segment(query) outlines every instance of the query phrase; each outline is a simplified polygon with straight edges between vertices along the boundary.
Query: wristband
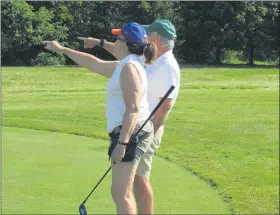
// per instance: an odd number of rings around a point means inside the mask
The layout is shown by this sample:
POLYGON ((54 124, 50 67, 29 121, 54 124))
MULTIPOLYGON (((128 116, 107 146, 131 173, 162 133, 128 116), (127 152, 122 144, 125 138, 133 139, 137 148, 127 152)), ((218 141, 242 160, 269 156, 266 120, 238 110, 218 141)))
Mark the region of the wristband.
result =
POLYGON ((102 39, 100 41, 100 46, 103 47, 105 41, 106 40, 102 39))
POLYGON ((128 143, 123 142, 119 142, 118 140, 118 144, 125 145, 126 146, 130 143, 126 142, 128 143))

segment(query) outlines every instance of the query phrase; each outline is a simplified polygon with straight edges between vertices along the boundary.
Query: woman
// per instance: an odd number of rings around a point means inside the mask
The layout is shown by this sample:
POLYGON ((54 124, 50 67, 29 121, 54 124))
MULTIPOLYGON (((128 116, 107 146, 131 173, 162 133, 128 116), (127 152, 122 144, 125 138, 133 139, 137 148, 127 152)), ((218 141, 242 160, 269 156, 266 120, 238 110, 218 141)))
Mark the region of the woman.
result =
POLYGON ((151 121, 147 123, 137 137, 129 143, 132 135, 144 122, 148 117, 150 113, 148 109, 147 96, 147 80, 145 70, 142 62, 138 56, 144 55, 147 60, 147 63, 151 63, 156 57, 156 51, 155 46, 147 42, 147 35, 143 27, 136 23, 129 23, 121 29, 113 29, 112 33, 118 37, 114 45, 114 55, 121 61, 103 61, 91 55, 73 50, 62 46, 57 41, 44 41, 47 50, 63 53, 80 65, 85 67, 92 71, 104 76, 110 78, 106 88, 106 107, 107 129, 111 140, 111 144, 107 153, 111 157, 112 169, 112 197, 116 205, 118 214, 136 214, 136 206, 132 191, 134 179, 138 164, 142 155, 146 152, 153 140, 153 126, 151 121))

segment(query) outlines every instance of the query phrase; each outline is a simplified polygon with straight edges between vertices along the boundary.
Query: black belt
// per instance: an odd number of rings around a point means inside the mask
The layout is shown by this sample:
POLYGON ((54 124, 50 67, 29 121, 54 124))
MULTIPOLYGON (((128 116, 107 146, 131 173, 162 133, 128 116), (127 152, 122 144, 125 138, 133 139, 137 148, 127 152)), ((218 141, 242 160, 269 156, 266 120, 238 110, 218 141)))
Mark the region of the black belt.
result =
POLYGON ((112 132, 111 132, 107 134, 111 137, 115 135, 116 134, 120 133, 122 126, 123 125, 118 125, 120 126, 115 127, 112 132))

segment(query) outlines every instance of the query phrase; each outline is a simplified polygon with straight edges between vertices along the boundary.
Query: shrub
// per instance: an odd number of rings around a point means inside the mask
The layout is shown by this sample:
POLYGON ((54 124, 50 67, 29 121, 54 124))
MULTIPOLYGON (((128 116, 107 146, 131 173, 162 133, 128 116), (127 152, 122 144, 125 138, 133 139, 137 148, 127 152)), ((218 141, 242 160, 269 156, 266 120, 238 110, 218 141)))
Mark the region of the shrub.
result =
POLYGON ((49 66, 60 65, 64 65, 65 63, 65 57, 63 55, 59 54, 55 54, 43 52, 40 52, 36 57, 36 58, 31 60, 31 65, 36 66, 49 66))

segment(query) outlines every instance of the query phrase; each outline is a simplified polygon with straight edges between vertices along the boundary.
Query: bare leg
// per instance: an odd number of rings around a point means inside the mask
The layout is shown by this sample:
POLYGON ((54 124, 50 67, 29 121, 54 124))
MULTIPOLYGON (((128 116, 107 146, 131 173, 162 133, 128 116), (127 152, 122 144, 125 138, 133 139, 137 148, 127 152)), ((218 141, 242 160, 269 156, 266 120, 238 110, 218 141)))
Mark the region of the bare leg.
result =
POLYGON ((134 184, 134 193, 136 198, 138 210, 139 215, 140 214, 147 214, 145 215, 152 214, 150 215, 154 214, 154 199, 152 187, 150 183, 149 177, 141 176, 137 176, 136 174, 134 184))
POLYGON ((132 164, 132 162, 120 162, 120 163, 113 165, 112 166, 112 188, 111 186, 112 197, 116 205, 117 209, 117 214, 133 214, 133 215, 137 213, 135 201, 132 191, 132 188, 134 180, 137 167, 137 166, 132 164))

